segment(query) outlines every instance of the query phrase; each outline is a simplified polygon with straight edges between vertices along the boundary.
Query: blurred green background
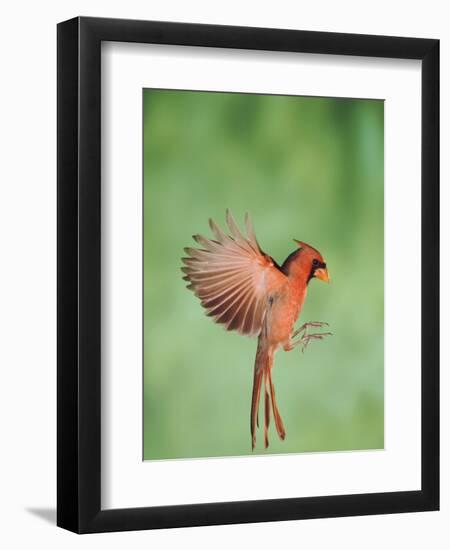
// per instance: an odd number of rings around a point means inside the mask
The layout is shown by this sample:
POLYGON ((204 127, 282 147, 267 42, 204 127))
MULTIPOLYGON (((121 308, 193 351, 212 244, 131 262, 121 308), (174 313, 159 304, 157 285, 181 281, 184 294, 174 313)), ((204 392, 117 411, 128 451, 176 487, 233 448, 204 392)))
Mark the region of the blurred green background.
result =
POLYGON ((210 235, 207 221, 210 216, 224 228, 225 209, 229 207, 242 227, 245 210, 252 215, 260 245, 280 264, 295 247, 292 238, 305 241, 321 251, 327 262, 332 280, 330 286, 313 279, 298 323, 313 320, 329 321, 333 336, 321 342, 312 342, 304 354, 299 350, 277 352, 273 374, 278 402, 287 432, 286 441, 280 442, 271 421, 269 450, 263 449, 263 429, 258 429, 256 454, 367 449, 384 448, 384 341, 383 243, 384 105, 382 101, 201 92, 144 90, 144 459, 186 458, 252 454, 249 429, 250 405, 256 340, 227 331, 207 318, 197 298, 186 288, 180 270, 184 247, 193 245, 192 234, 210 235))

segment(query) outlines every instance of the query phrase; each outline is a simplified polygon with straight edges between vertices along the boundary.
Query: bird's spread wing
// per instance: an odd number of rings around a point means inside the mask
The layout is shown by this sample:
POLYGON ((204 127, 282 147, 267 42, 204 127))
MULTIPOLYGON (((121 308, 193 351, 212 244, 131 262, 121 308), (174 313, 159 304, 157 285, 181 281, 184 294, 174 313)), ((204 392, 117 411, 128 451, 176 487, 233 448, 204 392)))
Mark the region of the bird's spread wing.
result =
POLYGON ((260 333, 270 296, 276 294, 287 282, 287 278, 278 267, 272 258, 261 250, 257 241, 250 217, 246 214, 245 221, 247 236, 242 234, 229 211, 227 209, 226 218, 231 235, 227 235, 210 219, 209 224, 215 238, 211 240, 199 235, 193 237, 202 248, 185 248, 188 257, 182 259, 185 265, 182 270, 185 274, 184 280, 188 281, 188 286, 200 300, 208 315, 214 318, 216 322, 225 325, 226 330, 235 330, 242 334, 254 336, 260 333))

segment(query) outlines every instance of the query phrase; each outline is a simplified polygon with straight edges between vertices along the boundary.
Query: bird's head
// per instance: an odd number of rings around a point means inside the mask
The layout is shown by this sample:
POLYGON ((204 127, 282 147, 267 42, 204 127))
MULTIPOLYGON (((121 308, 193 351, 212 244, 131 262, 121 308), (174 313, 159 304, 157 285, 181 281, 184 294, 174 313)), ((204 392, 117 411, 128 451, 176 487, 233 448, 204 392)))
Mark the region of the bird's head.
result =
POLYGON ((309 270, 308 281, 315 277, 325 282, 330 282, 330 280, 326 264, 320 252, 311 246, 301 241, 294 239, 294 241, 298 244, 301 251, 302 261, 303 265, 309 270))

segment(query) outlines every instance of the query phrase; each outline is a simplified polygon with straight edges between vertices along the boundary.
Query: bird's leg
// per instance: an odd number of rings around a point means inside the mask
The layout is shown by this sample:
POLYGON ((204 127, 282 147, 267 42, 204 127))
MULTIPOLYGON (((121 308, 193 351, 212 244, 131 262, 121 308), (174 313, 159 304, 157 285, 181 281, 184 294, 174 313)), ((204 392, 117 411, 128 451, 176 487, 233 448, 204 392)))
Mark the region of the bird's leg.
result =
POLYGON ((292 339, 301 334, 301 333, 305 333, 303 335, 305 334, 309 326, 310 327, 320 328, 324 326, 328 326, 330 325, 326 322, 321 322, 315 321, 313 322, 308 322, 303 324, 300 328, 293 332, 292 336, 291 337, 292 339))
POLYGON ((293 345, 301 345, 302 347, 302 352, 304 352, 306 348, 310 341, 314 339, 318 340, 322 340, 324 337, 332 335, 331 331, 330 332, 322 333, 308 334, 303 337, 293 345))
POLYGON ((331 332, 318 333, 314 333, 308 334, 307 331, 308 327, 319 327, 328 326, 328 323, 324 322, 310 322, 306 323, 292 334, 292 338, 290 344, 289 349, 292 349, 297 346, 302 345, 302 351, 303 353, 311 340, 322 340, 326 336, 332 335, 331 332), (296 340, 293 338, 299 336, 296 340))
POLYGON ((292 347, 297 347, 295 346, 301 345, 302 347, 302 352, 304 352, 307 346, 311 340, 321 340, 325 337, 333 334, 330 332, 326 332, 324 333, 318 333, 306 334, 300 338, 292 342, 291 343, 292 347))

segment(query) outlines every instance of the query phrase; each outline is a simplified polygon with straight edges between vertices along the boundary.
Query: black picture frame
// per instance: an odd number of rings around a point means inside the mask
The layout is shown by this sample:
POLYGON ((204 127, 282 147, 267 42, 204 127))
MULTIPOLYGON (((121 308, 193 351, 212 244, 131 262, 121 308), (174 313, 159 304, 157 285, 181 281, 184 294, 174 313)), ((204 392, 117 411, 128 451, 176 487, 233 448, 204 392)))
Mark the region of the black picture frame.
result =
POLYGON ((57 438, 57 525, 78 533, 86 533, 344 516, 436 510, 439 506, 439 40, 256 28, 78 17, 59 24, 57 29, 58 51, 58 121, 57 132, 58 154, 58 268, 57 438), (421 416, 421 490, 413 491, 233 502, 101 510, 101 249, 100 216, 101 208, 100 173, 101 167, 100 130, 101 125, 100 54, 102 41, 162 44, 391 58, 417 59, 422 61, 422 196, 422 249, 421 416))

